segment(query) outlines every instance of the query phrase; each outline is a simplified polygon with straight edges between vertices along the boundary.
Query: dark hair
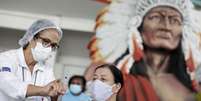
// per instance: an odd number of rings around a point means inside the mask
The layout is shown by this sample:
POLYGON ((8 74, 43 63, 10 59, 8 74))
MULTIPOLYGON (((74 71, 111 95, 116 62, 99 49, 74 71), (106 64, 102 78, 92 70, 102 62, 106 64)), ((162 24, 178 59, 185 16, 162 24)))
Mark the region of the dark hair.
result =
POLYGON ((23 46, 23 49, 26 49, 28 47, 29 43, 29 42, 23 46))
POLYGON ((99 66, 94 70, 97 70, 99 68, 108 68, 112 73, 114 77, 114 82, 117 84, 118 83, 122 84, 120 85, 123 86, 123 76, 120 70, 114 65, 112 64, 110 64, 106 63, 108 64, 103 64, 99 66))
MULTIPOLYGON (((33 39, 36 40, 39 35, 39 31, 37 34, 33 36, 33 39)), ((23 46, 23 49, 26 49, 30 43, 29 42, 23 46)))
POLYGON ((69 87, 71 83, 72 85, 72 81, 76 79, 79 79, 81 81, 82 85, 82 91, 83 93, 86 89, 86 78, 85 80, 84 76, 79 75, 75 75, 73 76, 69 79, 68 86, 69 87))
MULTIPOLYGON (((167 71, 168 73, 172 73, 183 85, 192 91, 193 91, 193 89, 191 83, 190 77, 187 72, 186 70, 186 66, 183 51, 182 53, 181 43, 180 43, 177 49, 172 52, 170 56, 169 66, 167 67, 169 67, 167 71)), ((143 60, 139 61, 138 61, 134 63, 130 71, 131 74, 136 75, 141 75, 145 77, 149 78, 147 74, 147 66, 145 64, 143 60)))

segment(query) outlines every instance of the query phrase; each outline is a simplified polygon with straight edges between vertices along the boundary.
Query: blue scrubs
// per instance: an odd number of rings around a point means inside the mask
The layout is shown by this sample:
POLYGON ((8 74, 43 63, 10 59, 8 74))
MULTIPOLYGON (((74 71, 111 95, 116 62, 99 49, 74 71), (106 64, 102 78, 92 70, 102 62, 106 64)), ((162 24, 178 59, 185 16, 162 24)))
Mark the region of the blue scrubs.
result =
POLYGON ((62 96, 62 101, 92 101, 92 100, 89 95, 88 97, 86 94, 82 93, 78 96, 76 96, 70 93, 72 92, 68 91, 65 95, 62 96))

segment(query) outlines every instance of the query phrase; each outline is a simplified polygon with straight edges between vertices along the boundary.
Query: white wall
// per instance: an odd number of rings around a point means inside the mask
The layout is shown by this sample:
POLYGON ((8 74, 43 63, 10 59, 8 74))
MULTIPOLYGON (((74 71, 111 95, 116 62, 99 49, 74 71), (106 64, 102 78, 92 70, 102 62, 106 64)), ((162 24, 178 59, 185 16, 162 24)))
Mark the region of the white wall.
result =
POLYGON ((17 30, 5 28, 0 28, 0 52, 10 49, 17 48, 19 47, 18 42, 18 41, 23 34, 25 32, 21 30, 17 30))

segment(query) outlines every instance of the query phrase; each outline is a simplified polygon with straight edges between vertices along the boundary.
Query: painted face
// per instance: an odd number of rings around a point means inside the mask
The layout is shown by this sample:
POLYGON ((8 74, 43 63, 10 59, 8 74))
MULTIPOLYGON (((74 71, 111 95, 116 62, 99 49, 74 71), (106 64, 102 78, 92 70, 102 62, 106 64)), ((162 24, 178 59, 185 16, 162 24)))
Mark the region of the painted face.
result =
POLYGON ((167 6, 159 6, 161 7, 156 7, 152 9, 145 15, 144 20, 142 26, 141 34, 145 45, 149 47, 154 49, 161 48, 168 50, 172 50, 176 49, 181 39, 182 35, 182 17, 180 13, 175 9, 167 6))

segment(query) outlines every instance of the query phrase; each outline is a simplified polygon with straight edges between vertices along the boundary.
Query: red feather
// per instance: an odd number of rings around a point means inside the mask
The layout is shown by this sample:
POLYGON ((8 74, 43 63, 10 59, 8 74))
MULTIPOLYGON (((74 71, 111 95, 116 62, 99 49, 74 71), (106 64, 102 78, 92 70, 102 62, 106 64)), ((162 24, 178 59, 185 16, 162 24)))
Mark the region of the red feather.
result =
POLYGON ((141 60, 143 56, 143 52, 138 45, 135 39, 136 38, 133 38, 133 42, 134 52, 133 56, 134 56, 135 61, 140 61, 141 60))
POLYGON ((192 51, 190 51, 190 55, 186 62, 187 67, 188 67, 190 72, 193 72, 195 69, 195 67, 193 59, 192 51))

